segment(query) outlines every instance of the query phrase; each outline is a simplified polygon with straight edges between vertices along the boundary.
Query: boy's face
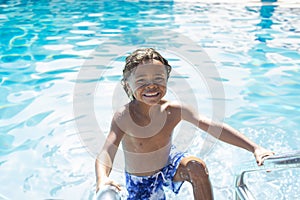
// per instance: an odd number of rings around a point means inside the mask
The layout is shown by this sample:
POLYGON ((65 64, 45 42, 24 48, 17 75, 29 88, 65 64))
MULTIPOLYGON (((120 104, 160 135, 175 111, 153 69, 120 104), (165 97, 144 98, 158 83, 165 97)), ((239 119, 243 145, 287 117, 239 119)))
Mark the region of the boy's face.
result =
POLYGON ((136 67, 133 71, 128 80, 128 84, 133 93, 136 100, 140 101, 149 105, 153 105, 158 103, 163 97, 166 93, 167 77, 167 73, 166 68, 161 62, 156 60, 152 60, 152 61, 145 64, 141 64, 136 67))

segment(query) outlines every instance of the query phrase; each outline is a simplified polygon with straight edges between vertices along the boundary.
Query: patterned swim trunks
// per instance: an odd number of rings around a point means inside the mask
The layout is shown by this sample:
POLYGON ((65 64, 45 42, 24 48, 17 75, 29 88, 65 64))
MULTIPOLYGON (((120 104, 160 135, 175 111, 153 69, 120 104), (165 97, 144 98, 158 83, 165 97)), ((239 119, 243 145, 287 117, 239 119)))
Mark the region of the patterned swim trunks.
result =
POLYGON ((181 152, 173 152, 173 147, 169 156, 168 164, 158 172, 150 176, 136 176, 125 172, 126 180, 126 187, 128 192, 128 196, 127 200, 166 200, 165 193, 162 187, 167 187, 171 189, 174 193, 178 193, 183 183, 184 182, 174 182, 173 179, 174 176, 182 158, 186 157, 186 154, 181 152))

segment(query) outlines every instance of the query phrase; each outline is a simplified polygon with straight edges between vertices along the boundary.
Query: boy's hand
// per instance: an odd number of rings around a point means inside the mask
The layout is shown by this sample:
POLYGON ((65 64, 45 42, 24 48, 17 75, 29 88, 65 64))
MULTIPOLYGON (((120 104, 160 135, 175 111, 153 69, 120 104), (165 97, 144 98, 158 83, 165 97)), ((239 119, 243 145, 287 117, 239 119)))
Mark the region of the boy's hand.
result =
POLYGON ((268 150, 261 147, 257 147, 254 152, 254 154, 256 161, 259 166, 263 165, 264 160, 268 158, 270 156, 274 155, 274 152, 268 150))
POLYGON ((106 178, 100 182, 101 181, 97 181, 96 189, 96 193, 102 188, 107 185, 110 185, 116 187, 120 192, 121 190, 122 189, 120 185, 113 180, 107 177, 108 178, 106 178))

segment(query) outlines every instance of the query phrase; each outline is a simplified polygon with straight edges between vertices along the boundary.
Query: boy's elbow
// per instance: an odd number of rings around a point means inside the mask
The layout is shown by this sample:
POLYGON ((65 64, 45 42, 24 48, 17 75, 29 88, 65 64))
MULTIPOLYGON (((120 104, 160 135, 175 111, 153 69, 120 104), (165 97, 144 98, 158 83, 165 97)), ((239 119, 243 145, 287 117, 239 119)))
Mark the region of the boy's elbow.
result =
POLYGON ((107 166, 107 167, 111 167, 112 165, 112 159, 108 152, 106 151, 101 151, 98 155, 96 159, 96 164, 101 164, 107 166))

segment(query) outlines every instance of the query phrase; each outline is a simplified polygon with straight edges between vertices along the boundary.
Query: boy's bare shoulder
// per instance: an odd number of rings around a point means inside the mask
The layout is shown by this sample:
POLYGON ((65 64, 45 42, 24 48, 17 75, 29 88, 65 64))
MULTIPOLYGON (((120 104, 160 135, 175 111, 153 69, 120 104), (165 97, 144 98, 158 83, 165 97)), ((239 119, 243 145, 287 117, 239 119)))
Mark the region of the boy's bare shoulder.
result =
POLYGON ((125 105, 124 105, 116 110, 113 117, 113 120, 117 121, 124 120, 127 116, 128 118, 129 110, 129 103, 125 105))
POLYGON ((164 109, 168 111, 170 113, 177 114, 181 114, 182 108, 182 104, 180 102, 176 101, 165 101, 162 106, 166 107, 164 109))
POLYGON ((175 101, 170 101, 168 102, 171 107, 181 109, 191 109, 193 108, 189 105, 181 102, 175 101))
POLYGON ((117 126, 118 128, 124 132, 126 131, 128 127, 129 111, 128 106, 129 108, 128 104, 126 105, 125 105, 116 110, 113 116, 112 123, 113 124, 117 126))
POLYGON ((180 102, 176 101, 165 101, 165 105, 166 104, 168 108, 175 109, 181 109, 182 108, 182 104, 180 102))
POLYGON ((175 113, 181 113, 179 114, 188 113, 193 113, 194 111, 194 109, 190 106, 181 102, 175 101, 169 101, 168 104, 168 109, 174 111, 178 111, 175 113))

